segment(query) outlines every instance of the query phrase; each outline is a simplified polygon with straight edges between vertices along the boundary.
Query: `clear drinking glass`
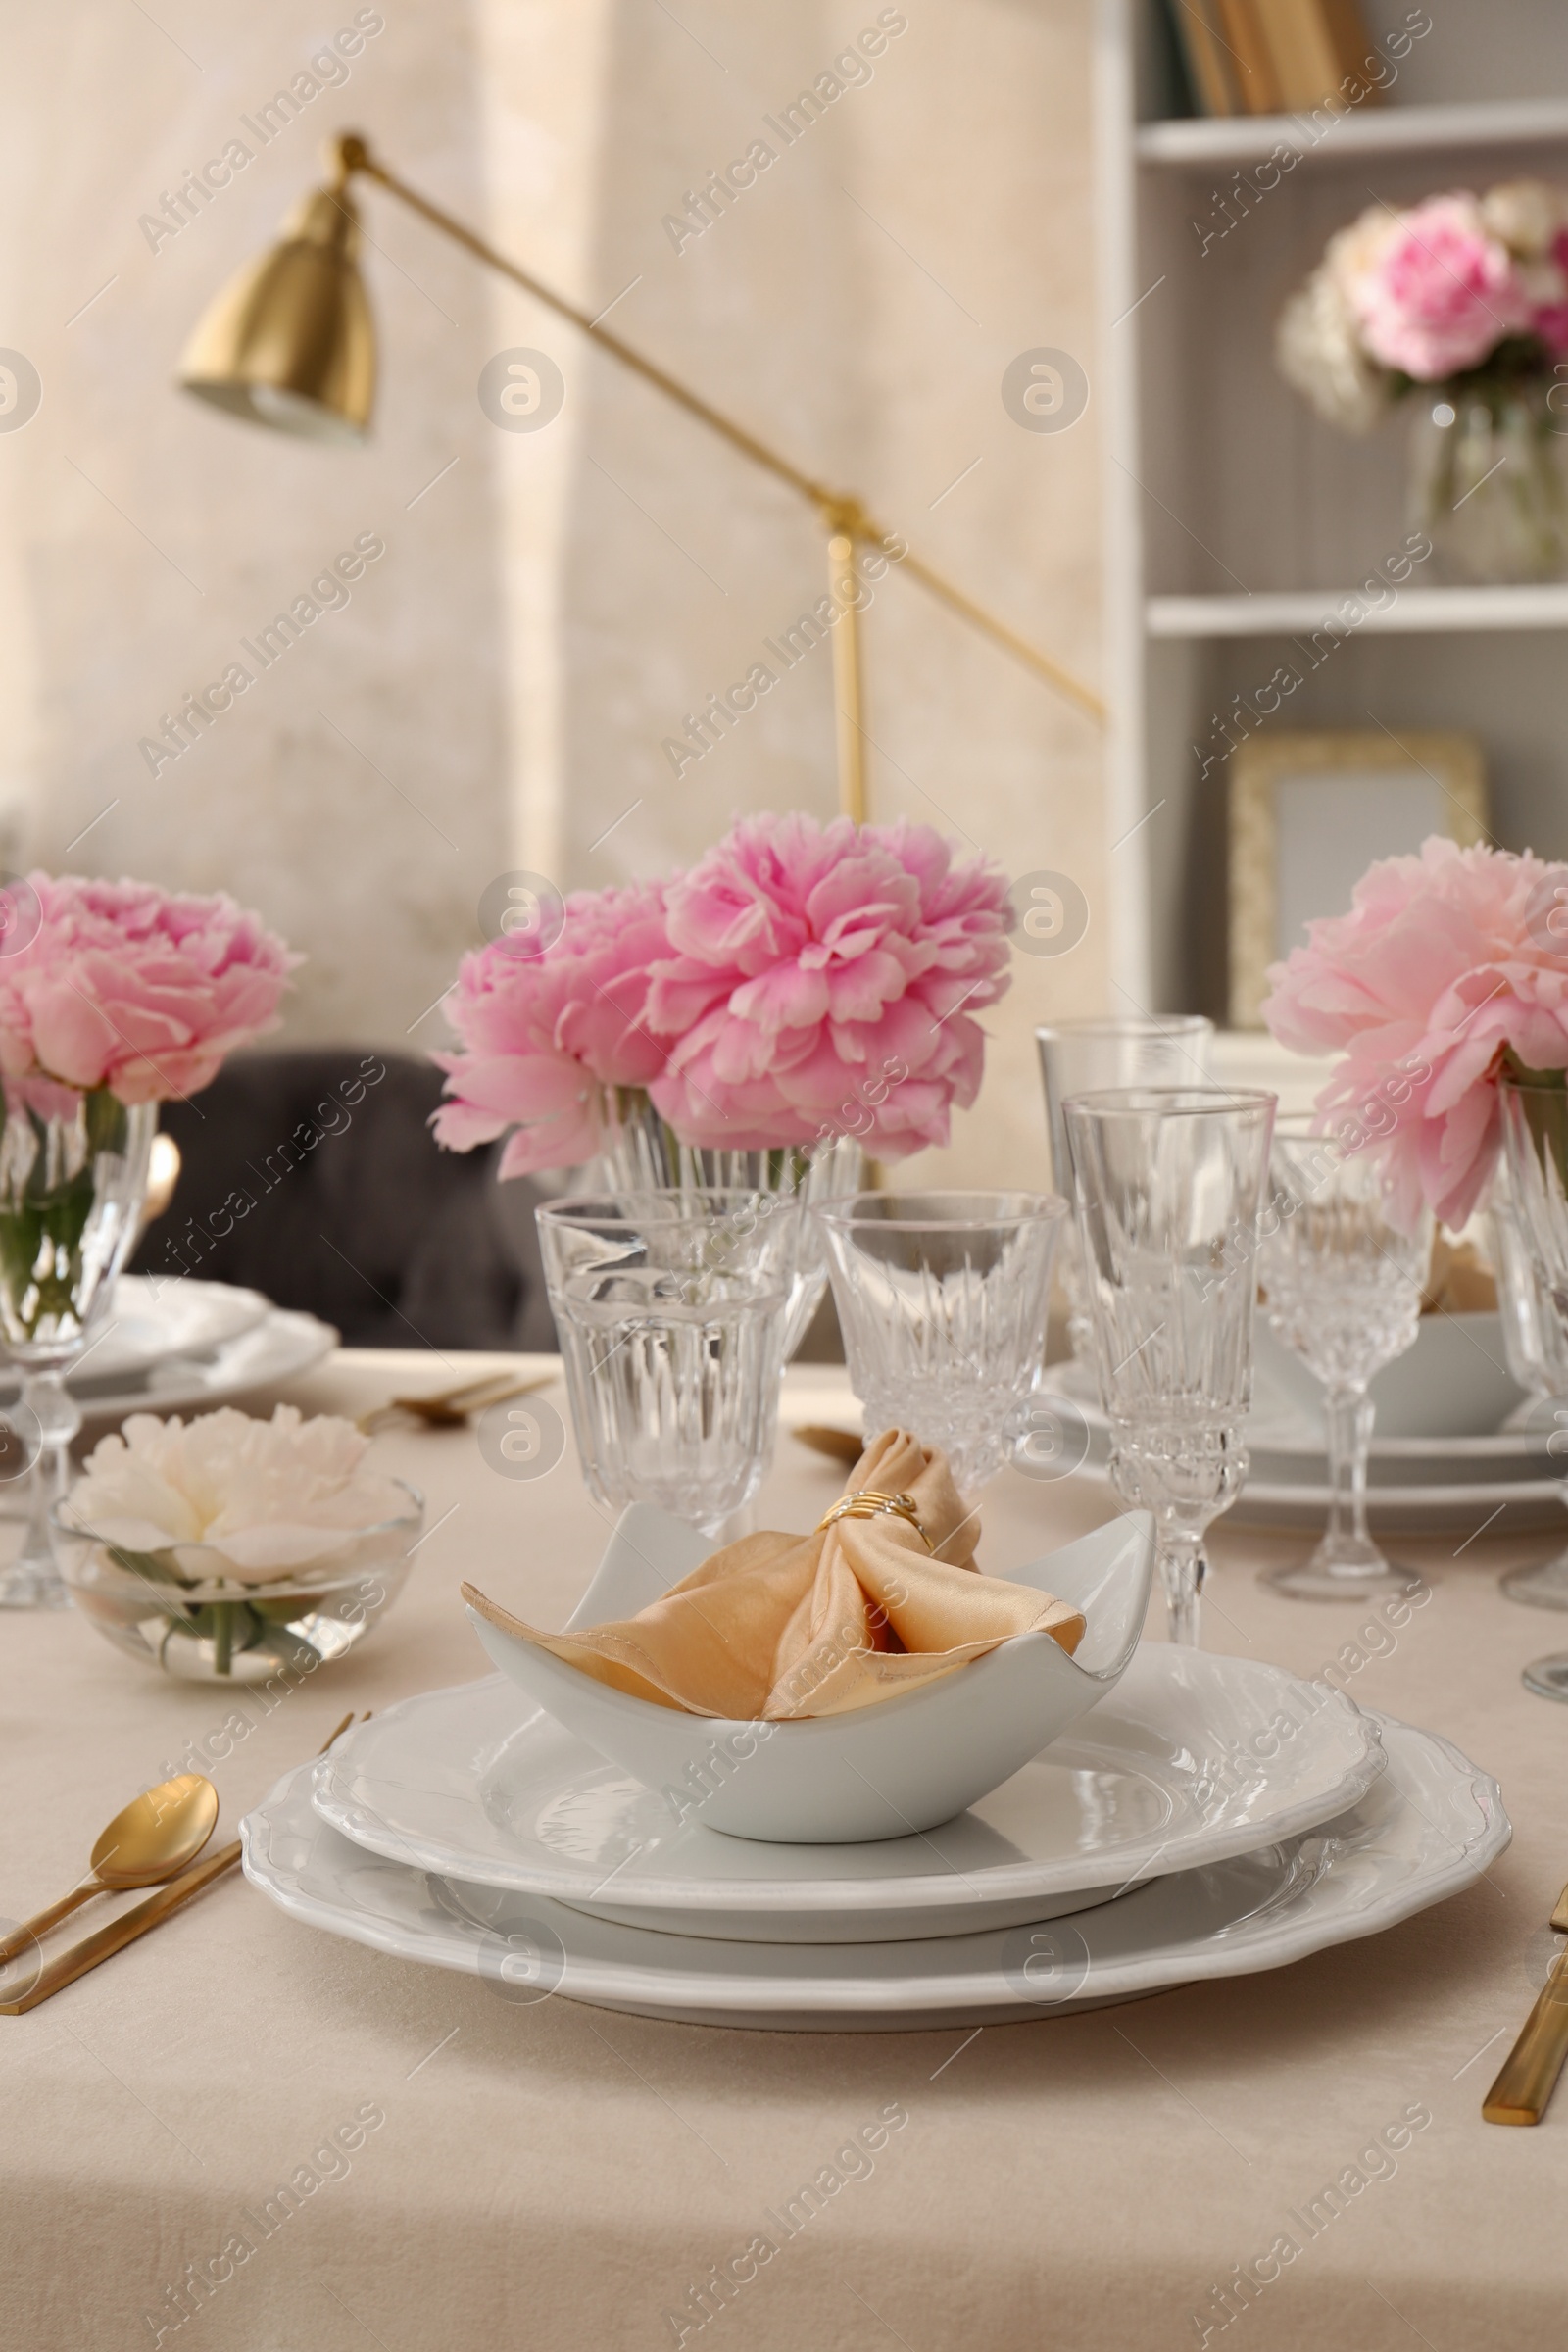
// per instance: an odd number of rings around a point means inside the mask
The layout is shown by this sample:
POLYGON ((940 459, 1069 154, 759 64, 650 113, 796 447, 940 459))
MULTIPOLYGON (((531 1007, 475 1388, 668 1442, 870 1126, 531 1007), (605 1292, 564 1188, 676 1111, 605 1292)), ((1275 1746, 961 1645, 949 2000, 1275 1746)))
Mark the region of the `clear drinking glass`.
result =
POLYGON ((615 1509, 635 1500, 655 1504, 716 1538, 753 1497, 772 1456, 801 1211, 794 1202, 767 1192, 660 1190, 622 1195, 574 1198, 536 1210, 547 1288, 561 1343, 567 1390, 586 1484, 597 1500, 615 1509))
POLYGON ((1331 1494, 1328 1529, 1306 1561, 1268 1571, 1260 1581, 1297 1598, 1353 1599, 1420 1588, 1416 1571, 1391 1564, 1369 1533, 1366 1512, 1367 1465, 1376 1408, 1367 1391, 1373 1375, 1415 1344, 1432 1250, 1433 1217, 1427 1210, 1408 1233, 1391 1219, 1386 1176, 1380 1154, 1350 1152, 1331 1135, 1313 1131, 1310 1115, 1277 1120, 1270 1158, 1274 1193, 1265 1221, 1259 1270, 1269 1324, 1324 1386, 1331 1494))
MULTIPOLYGON (((1545 1361, 1559 1364, 1568 1348, 1568 1087, 1504 1078, 1499 1087, 1508 1191, 1520 1243, 1531 1262, 1545 1361)), ((1535 1660, 1524 1669, 1523 1682, 1536 1694, 1568 1702, 1568 1651, 1535 1660)))
MULTIPOLYGON (((1568 1450, 1568 1329, 1557 1316, 1513 1206, 1504 1166, 1494 1181, 1490 1207, 1505 1351, 1510 1371, 1520 1386, 1542 1397, 1561 1400, 1562 1425, 1547 1444, 1558 1453, 1568 1450)), ((1568 1546, 1547 1561, 1514 1570, 1499 1580, 1504 1596, 1523 1605, 1568 1610, 1568 1546)), ((1565 1480, 1561 1496, 1568 1505, 1568 1484, 1565 1480)))
MULTIPOLYGON (((1202 1015, 1082 1019, 1041 1026, 1035 1030, 1044 1085, 1054 1190, 1072 1200, 1071 1163, 1061 1106, 1067 1098, 1115 1089, 1190 1087, 1208 1083, 1213 1023, 1202 1015)), ((1088 1370, 1093 1370, 1092 1331, 1082 1250, 1075 1225, 1068 1225, 1058 1256, 1057 1276, 1068 1304, 1068 1334, 1074 1359, 1088 1370)))
POLYGON ((1172 1642, 1198 1644, 1206 1527, 1237 1497, 1249 1466, 1243 1432, 1250 1402, 1256 1233, 1277 1097, 1263 1091, 1197 1088, 1120 1090, 1068 1099, 1064 1104, 1102 1399, 1112 1427, 1110 1473, 1123 1499, 1152 1512, 1172 1642))
POLYGON ((852 1382, 871 1431, 898 1425, 947 1454, 958 1490, 969 1494, 994 1476, 1010 1454, 1043 1359, 1053 1259, 1068 1204, 1055 1196, 998 1191, 865 1193, 820 1206, 815 1213, 827 1238, 831 1279, 852 1382))
POLYGON ((49 1516, 69 1481, 69 1446, 81 1424, 81 1412, 64 1384, 108 1323, 114 1281, 134 1241, 158 1118, 157 1104, 125 1106, 105 1087, 83 1093, 43 1080, 8 1081, 5 1121, 0 1133, 0 1340, 22 1373, 22 1401, 4 1416, 29 1451, 36 1447, 29 1519, 21 1554, 0 1579, 0 1607, 62 1607, 71 1599, 55 1561, 49 1516))

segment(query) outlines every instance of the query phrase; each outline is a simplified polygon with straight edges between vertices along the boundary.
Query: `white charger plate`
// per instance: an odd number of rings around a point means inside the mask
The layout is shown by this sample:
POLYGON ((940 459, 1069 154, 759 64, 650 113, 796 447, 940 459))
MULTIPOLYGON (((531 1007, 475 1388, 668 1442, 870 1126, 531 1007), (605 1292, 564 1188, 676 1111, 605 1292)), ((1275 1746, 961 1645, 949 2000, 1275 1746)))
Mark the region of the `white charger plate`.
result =
POLYGON ((624 1926, 549 1900, 411 1869, 353 1844, 314 1810, 309 1764, 294 1770, 242 1825, 246 1876, 293 1918, 385 1953, 480 1977, 498 1997, 522 2004, 559 1992, 590 2005, 690 2023, 814 2032, 897 2031, 1036 2019, 1130 1999, 1178 1984, 1252 1974, 1383 1930, 1474 1883, 1512 1835, 1496 1784, 1440 1737, 1378 1716, 1389 1767, 1356 1805, 1308 1836, 1156 1881, 1070 1921, 916 1940, 826 1945, 726 1941, 624 1926))
POLYGON ((683 1935, 807 1944, 929 1937, 1050 1918, 1106 1901, 1136 1881, 1191 1869, 1300 1833, 1356 1801, 1384 1767, 1375 1725, 1342 1693, 1318 1691, 1273 1665, 1161 1645, 1142 1645, 1111 1692, 1037 1757, 957 1819, 914 1837, 844 1845, 787 1845, 723 1835, 705 1825, 689 1791, 656 1792, 583 1743, 501 1677, 406 1700, 354 1729, 313 1767, 312 1800, 319 1816, 354 1843, 407 1866, 567 1903, 599 1917, 683 1935))

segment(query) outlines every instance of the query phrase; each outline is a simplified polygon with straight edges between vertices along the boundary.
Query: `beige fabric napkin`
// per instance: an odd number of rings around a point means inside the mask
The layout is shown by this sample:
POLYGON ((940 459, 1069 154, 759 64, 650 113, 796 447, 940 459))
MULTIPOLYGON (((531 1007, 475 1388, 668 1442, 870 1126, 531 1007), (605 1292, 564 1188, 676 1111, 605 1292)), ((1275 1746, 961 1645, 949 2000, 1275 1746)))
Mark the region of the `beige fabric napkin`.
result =
POLYGON ((633 1619, 556 1636, 527 1626, 466 1583, 463 1595, 487 1621, 541 1647, 614 1689, 672 1709, 728 1719, 785 1719, 841 1713, 888 1698, 950 1673, 1017 1634, 1046 1631, 1071 1655, 1086 1630, 1081 1612, 1049 1595, 982 1574, 974 1564, 979 1513, 965 1510, 943 1455, 897 1429, 869 1442, 844 1492, 868 1489, 910 1496, 932 1550, 906 1518, 890 1513, 840 1521, 808 1536, 759 1532, 716 1552, 633 1619))

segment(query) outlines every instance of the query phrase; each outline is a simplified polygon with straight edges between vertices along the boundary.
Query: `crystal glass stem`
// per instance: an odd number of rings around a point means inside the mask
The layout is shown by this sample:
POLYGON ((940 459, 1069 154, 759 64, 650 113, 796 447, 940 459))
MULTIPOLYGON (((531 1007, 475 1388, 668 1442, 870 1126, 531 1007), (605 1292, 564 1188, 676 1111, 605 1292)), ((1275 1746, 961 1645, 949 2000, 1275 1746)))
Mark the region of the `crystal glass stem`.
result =
POLYGON ((1365 1568, 1381 1565, 1382 1557, 1369 1533, 1366 1503, 1367 1473, 1375 1408, 1364 1387, 1348 1386, 1328 1391, 1325 1401, 1331 1493, 1330 1517, 1323 1544, 1322 1565, 1359 1575, 1365 1568))
POLYGON ((1174 1644, 1197 1647, 1200 1642, 1200 1596, 1208 1568, 1200 1531, 1174 1528, 1160 1521, 1156 1531, 1156 1560, 1167 1604, 1169 1641, 1174 1644))
POLYGON ((60 1575, 53 1547, 50 1513, 64 1495, 70 1481, 70 1445, 81 1425, 81 1413, 67 1390, 60 1370, 29 1370, 24 1376, 21 1400, 24 1411, 31 1415, 37 1426, 38 1448, 30 1475, 28 1523, 22 1549, 4 1581, 3 1605, 62 1608, 70 1605, 70 1595, 60 1575))

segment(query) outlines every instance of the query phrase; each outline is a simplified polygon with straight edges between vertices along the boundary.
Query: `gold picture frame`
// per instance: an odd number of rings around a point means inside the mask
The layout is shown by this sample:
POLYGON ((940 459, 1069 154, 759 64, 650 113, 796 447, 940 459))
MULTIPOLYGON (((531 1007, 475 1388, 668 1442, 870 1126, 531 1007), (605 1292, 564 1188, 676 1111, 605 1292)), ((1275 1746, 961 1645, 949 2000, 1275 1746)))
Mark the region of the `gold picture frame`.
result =
POLYGON ((1301 937, 1300 917, 1349 911, 1351 884, 1374 858, 1415 850, 1436 829, 1464 847, 1489 837, 1485 763, 1478 739, 1455 731, 1334 730, 1271 731, 1237 745, 1229 760, 1229 1016, 1232 1029, 1260 1029, 1267 968, 1301 937), (1281 858, 1292 858, 1291 872, 1282 878, 1281 858))

